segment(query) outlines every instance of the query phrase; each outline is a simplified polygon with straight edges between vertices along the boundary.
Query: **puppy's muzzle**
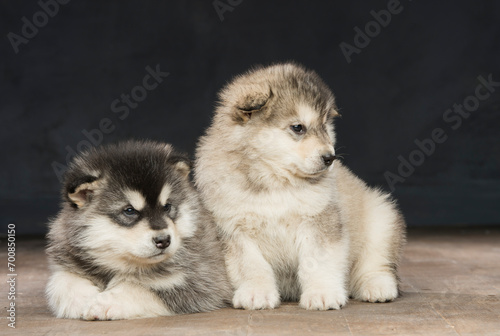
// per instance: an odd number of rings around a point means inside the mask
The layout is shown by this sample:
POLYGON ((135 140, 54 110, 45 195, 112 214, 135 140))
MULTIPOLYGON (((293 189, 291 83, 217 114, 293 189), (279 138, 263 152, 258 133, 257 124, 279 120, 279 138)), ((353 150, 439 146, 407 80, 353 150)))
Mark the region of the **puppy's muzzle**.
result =
POLYGON ((323 163, 328 167, 329 166, 333 163, 336 158, 336 156, 330 153, 327 154, 322 156, 323 163))
POLYGON ((170 245, 171 241, 171 236, 169 235, 165 235, 167 236, 158 236, 153 238, 153 242, 158 249, 165 249, 170 245))

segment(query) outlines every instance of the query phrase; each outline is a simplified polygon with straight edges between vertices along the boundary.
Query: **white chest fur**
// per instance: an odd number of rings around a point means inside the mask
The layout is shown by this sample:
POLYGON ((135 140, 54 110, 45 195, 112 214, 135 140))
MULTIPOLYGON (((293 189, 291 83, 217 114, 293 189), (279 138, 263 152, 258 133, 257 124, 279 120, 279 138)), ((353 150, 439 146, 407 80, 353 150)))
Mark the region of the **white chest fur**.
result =
POLYGON ((234 219, 242 217, 257 216, 268 222, 287 221, 291 218, 307 216, 315 216, 325 209, 332 202, 334 191, 334 184, 332 179, 326 179, 316 184, 309 184, 296 187, 289 186, 285 188, 279 188, 262 191, 256 191, 246 187, 244 183, 231 183, 229 188, 229 186, 221 188, 218 197, 210 197, 211 201, 211 206, 216 216, 226 219, 234 219))
POLYGON ((297 233, 301 224, 325 210, 332 202, 334 194, 334 185, 332 179, 326 179, 316 184, 310 184, 295 188, 289 187, 278 190, 270 190, 258 192, 243 187, 244 184, 232 184, 233 188, 224 190, 217 202, 212 205, 220 228, 230 235, 234 232, 241 232, 247 236, 255 242, 262 254, 275 269, 296 268, 297 262, 297 233))

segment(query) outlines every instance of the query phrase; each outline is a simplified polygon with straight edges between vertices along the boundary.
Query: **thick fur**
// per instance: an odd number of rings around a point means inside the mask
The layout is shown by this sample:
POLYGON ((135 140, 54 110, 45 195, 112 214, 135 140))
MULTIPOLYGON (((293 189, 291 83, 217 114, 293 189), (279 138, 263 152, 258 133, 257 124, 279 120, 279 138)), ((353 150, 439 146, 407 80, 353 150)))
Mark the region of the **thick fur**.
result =
POLYGON ((46 290, 49 306, 57 317, 93 320, 129 319, 208 311, 227 306, 230 302, 232 291, 228 281, 220 244, 217 239, 213 219, 203 207, 189 179, 190 163, 186 158, 173 151, 171 146, 162 143, 130 141, 116 145, 111 145, 91 150, 76 157, 69 167, 62 191, 63 202, 61 212, 50 224, 47 253, 49 257, 52 273, 46 290))
POLYGON ((235 307, 250 309, 276 308, 282 300, 300 301, 300 307, 316 310, 337 309, 346 304, 349 295, 362 301, 383 302, 394 300, 398 295, 397 267, 405 237, 404 220, 388 194, 370 188, 339 162, 332 164, 326 159, 334 156, 335 139, 333 118, 338 115, 333 94, 316 73, 294 64, 280 64, 272 66, 254 69, 236 78, 221 91, 220 100, 212 123, 198 144, 195 168, 195 181, 209 210, 213 213, 224 244, 228 274, 235 290, 233 301, 235 307))

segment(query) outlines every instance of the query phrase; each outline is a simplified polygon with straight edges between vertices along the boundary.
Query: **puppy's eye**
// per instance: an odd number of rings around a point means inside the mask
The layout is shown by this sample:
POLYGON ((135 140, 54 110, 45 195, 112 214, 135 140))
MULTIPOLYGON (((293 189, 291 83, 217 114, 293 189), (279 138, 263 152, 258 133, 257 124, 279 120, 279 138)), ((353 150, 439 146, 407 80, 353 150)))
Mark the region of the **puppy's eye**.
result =
POLYGON ((129 206, 127 207, 123 210, 123 213, 127 216, 134 216, 138 215, 138 211, 133 208, 134 207, 129 206))
POLYGON ((168 214, 172 209, 172 204, 170 203, 168 203, 164 205, 164 209, 168 214))
POLYGON ((306 127, 301 124, 297 124, 295 125, 291 125, 290 127, 293 132, 300 135, 304 134, 306 131, 306 127))

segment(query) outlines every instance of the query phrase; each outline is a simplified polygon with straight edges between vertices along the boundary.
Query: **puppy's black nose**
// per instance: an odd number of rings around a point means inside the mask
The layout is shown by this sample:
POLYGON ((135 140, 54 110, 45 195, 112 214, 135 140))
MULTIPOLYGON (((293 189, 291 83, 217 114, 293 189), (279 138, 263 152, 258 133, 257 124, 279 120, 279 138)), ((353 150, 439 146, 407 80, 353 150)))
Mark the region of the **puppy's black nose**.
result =
POLYGON ((336 156, 330 153, 329 154, 323 155, 322 158, 323 161, 326 166, 330 166, 336 158, 336 156))
POLYGON ((153 241, 157 248, 161 249, 165 249, 166 248, 170 245, 171 241, 171 239, 170 235, 165 235, 167 236, 158 236, 153 238, 153 241))

